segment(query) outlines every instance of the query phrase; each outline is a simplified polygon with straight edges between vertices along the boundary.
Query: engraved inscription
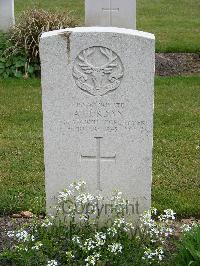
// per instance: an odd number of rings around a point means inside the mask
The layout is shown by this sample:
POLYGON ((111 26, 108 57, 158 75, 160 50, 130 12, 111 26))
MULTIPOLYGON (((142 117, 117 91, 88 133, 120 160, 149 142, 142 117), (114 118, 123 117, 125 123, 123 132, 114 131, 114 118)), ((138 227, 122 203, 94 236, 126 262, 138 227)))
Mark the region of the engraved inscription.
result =
POLYGON ((101 97, 101 101, 95 99, 91 101, 87 102, 80 101, 74 104, 70 114, 70 118, 64 120, 61 124, 60 130, 63 131, 74 132, 84 133, 88 132, 98 134, 100 132, 115 133, 119 131, 130 132, 138 132, 139 135, 148 135, 151 131, 151 123, 143 119, 134 115, 132 120, 130 116, 126 116, 127 109, 127 105, 126 101, 112 101, 104 100, 101 97))
POLYGON ((112 17, 113 13, 119 12, 121 10, 118 8, 113 8, 112 1, 113 0, 109 0, 109 8, 102 8, 102 9, 103 12, 107 12, 109 17, 109 26, 112 26, 113 22, 112 24, 112 17))
POLYGON ((112 156, 108 157, 104 156, 101 156, 101 139, 104 139, 101 137, 95 137, 96 141, 96 156, 89 156, 81 155, 81 159, 84 160, 94 160, 96 161, 97 173, 97 190, 101 190, 101 161, 107 161, 116 162, 116 154, 112 156))
POLYGON ((77 86, 83 91, 90 95, 95 96, 102 96, 107 94, 115 90, 119 87, 124 74, 124 68, 122 64, 121 60, 117 54, 111 50, 107 48, 103 47, 98 47, 94 46, 96 47, 91 47, 84 50, 79 54, 75 61, 73 69, 73 76, 75 80, 77 86))

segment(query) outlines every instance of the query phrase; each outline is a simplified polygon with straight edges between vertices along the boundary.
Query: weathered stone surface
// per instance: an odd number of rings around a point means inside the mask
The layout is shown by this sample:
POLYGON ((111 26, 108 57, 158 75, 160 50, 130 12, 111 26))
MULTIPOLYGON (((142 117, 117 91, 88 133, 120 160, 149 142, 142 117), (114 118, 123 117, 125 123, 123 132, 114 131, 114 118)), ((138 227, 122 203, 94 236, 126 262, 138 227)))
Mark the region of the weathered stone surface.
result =
POLYGON ((82 180, 86 181, 91 192, 95 193, 99 192, 107 198, 115 188, 126 194, 130 201, 132 211, 137 214, 150 207, 151 201, 152 148, 153 140, 153 109, 155 41, 152 34, 127 29, 91 27, 92 28, 80 28, 61 30, 42 34, 40 45, 40 52, 42 67, 42 79, 43 101, 45 161, 47 204, 48 212, 54 203, 57 192, 66 187, 75 180, 82 180))
POLYGON ((11 26, 13 26, 15 22, 14 11, 14 0, 0 0, 0 30, 7 32, 11 26))
POLYGON ((86 26, 111 26, 125 28, 136 29, 136 0, 100 0, 86 0, 85 3, 85 22, 86 26))

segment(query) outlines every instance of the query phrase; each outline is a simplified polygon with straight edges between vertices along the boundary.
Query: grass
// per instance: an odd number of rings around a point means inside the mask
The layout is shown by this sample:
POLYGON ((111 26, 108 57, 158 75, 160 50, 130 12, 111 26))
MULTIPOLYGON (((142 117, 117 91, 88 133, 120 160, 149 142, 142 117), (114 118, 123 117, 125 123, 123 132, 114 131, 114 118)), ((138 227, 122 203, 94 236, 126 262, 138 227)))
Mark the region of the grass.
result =
MULTIPOLYGON (((171 208, 175 210, 180 216, 200 216, 200 210, 200 115, 199 117, 200 110, 199 77, 188 78, 156 78, 155 107, 154 154, 153 189, 153 205, 160 209, 171 208)), ((0 214, 18 212, 22 210, 30 210, 37 213, 44 211, 44 177, 43 154, 41 96, 40 81, 35 79, 30 80, 26 80, 6 79, 8 80, 0 80, 0 115, 1 119, 0 132, 0 214)))
POLYGON ((178 214, 183 216, 196 215, 200 216, 200 115, 200 100, 199 87, 200 77, 188 78, 184 78, 157 78, 156 86, 155 105, 155 120, 154 143, 154 156, 153 205, 159 208, 173 208, 178 214))
MULTIPOLYGON (((156 37, 156 47, 157 51, 161 52, 200 52, 199 38, 200 34, 200 18, 199 14, 200 10, 200 0, 151 0, 137 0, 137 29, 140 30, 154 33, 156 37)), ((68 9, 73 10, 75 15, 80 18, 83 23, 84 19, 84 0, 55 0, 57 1, 49 0, 15 0, 16 11, 17 17, 22 10, 32 7, 38 7, 46 9, 59 9, 63 10, 68 9)))
POLYGON ((0 127, 0 181, 0 213, 7 213, 30 209, 35 212, 41 212, 44 205, 44 177, 43 154, 42 131, 41 100, 41 96, 39 82, 38 80, 30 80, 28 81, 11 79, 9 80, 1 80, 0 83, 0 111, 1 122, 0 127))

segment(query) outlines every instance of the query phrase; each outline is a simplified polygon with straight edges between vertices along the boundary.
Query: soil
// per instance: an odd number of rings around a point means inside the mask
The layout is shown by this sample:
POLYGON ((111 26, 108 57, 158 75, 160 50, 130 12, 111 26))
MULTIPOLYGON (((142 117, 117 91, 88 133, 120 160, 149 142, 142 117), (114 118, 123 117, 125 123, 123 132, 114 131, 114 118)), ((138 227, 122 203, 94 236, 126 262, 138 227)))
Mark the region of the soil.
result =
POLYGON ((156 75, 161 76, 200 76, 200 52, 199 54, 191 53, 157 53, 156 56, 156 75))
POLYGON ((10 240, 7 235, 8 230, 9 231, 13 231, 24 225, 28 221, 30 224, 31 220, 32 219, 18 218, 13 218, 9 217, 5 216, 7 217, 0 217, 0 253, 2 249, 12 244, 10 241, 10 240))

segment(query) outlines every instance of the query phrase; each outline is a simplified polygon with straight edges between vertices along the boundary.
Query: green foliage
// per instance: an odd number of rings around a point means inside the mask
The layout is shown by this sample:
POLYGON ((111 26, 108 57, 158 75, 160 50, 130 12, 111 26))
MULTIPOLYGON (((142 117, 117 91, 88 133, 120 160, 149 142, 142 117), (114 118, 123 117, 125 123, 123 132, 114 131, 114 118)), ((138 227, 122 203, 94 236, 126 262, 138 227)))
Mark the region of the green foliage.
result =
POLYGON ((126 213, 127 207, 127 200, 123 197, 121 192, 115 191, 112 196, 106 201, 103 197, 90 194, 85 188, 85 182, 75 182, 58 195, 58 204, 54 210, 56 214, 55 217, 50 216, 41 221, 37 219, 32 223, 16 231, 7 232, 12 245, 8 248, 4 247, 4 251, 0 255, 0 263, 9 263, 20 266, 45 265, 51 266, 58 265, 62 266, 67 265, 128 265, 133 266, 164 265, 168 257, 168 251, 164 243, 166 238, 171 239, 173 231, 173 221, 175 218, 172 210, 165 210, 164 213, 158 216, 156 208, 145 212, 143 216, 138 220, 138 224, 133 225, 132 220, 134 218, 126 213), (110 209, 109 214, 105 211, 102 217, 99 211, 105 208, 106 202, 109 202, 110 209))
POLYGON ((0 59, 0 76, 2 76, 4 78, 13 77, 20 78, 25 77, 23 78, 31 77, 35 77, 36 74, 37 76, 40 69, 40 67, 36 64, 31 65, 27 63, 28 61, 27 57, 19 54, 17 55, 12 55, 8 57, 2 56, 0 59))
POLYGON ((22 77, 26 78, 31 77, 39 76, 40 74, 39 44, 39 40, 42 32, 65 28, 70 27, 75 27, 77 24, 77 20, 75 20, 69 12, 48 12, 43 10, 29 9, 31 10, 24 11, 19 19, 17 24, 10 30, 9 34, 0 34, 0 77, 6 78, 11 77, 21 78, 22 77))
MULTIPOLYGON (((24 244, 18 244, 19 249, 4 251, 0 256, 0 263, 7 265, 28 266, 36 265, 40 266, 51 265, 46 263, 52 260, 59 261, 59 264, 51 264, 54 265, 87 265, 85 261, 87 257, 87 251, 83 252, 72 240, 74 235, 79 235, 84 242, 86 242, 88 238, 94 237, 95 233, 95 228, 90 226, 81 227, 75 226, 67 227, 63 222, 46 229, 40 226, 42 225, 35 226, 33 230, 28 229, 36 238, 36 242, 31 242, 24 244), (31 250, 36 243, 42 243, 43 245, 39 251, 31 250), (74 260, 71 256, 75 256, 74 260)), ((141 241, 136 240, 134 236, 129 236, 124 232, 122 230, 117 238, 123 244, 123 253, 117 256, 108 251, 105 246, 101 248, 101 252, 102 256, 99 264, 87 264, 90 265, 115 265, 130 266, 134 265, 137 266, 148 266, 148 264, 142 260, 143 250, 141 241)), ((110 237, 107 241, 107 247, 114 242, 116 238, 110 237)), ((100 231, 104 234, 106 232, 106 228, 105 228, 100 231)))
POLYGON ((0 55, 4 52, 7 47, 7 39, 8 37, 6 36, 8 35, 0 31, 0 55))
POLYGON ((23 78, 38 76, 39 74, 40 69, 39 65, 35 63, 31 64, 30 64, 28 59, 27 56, 20 52, 16 53, 11 53, 10 55, 10 50, 12 46, 12 44, 9 40, 9 35, 0 32, 0 77, 6 78, 10 77, 14 77, 18 78, 25 77, 23 78))
POLYGON ((200 264, 200 225, 196 227, 195 227, 190 231, 185 233, 183 237, 179 243, 178 246, 177 257, 176 255, 175 264, 177 266, 199 266, 200 264))

